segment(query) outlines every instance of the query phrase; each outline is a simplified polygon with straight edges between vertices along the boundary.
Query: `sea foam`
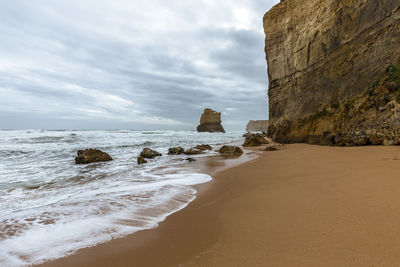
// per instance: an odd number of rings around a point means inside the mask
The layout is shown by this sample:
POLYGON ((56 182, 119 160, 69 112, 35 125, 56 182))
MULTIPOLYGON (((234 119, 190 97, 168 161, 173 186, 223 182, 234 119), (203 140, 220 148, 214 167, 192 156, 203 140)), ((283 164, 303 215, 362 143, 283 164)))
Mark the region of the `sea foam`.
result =
POLYGON ((35 264, 69 255, 82 248, 88 247, 130 234, 140 230, 155 227, 169 215, 183 208, 196 198, 196 191, 192 186, 210 181, 212 178, 208 175, 180 168, 176 159, 181 156, 167 156, 168 147, 180 145, 186 147, 202 143, 214 144, 232 141, 239 138, 240 133, 228 134, 200 134, 193 132, 151 132, 117 131, 0 131, 0 266, 21 266, 35 264), (99 148, 109 153, 114 159, 110 162, 85 165, 74 165, 76 150, 86 147, 99 148), (145 166, 135 164, 135 158, 143 147, 151 143, 152 147, 165 155, 150 161, 145 166))

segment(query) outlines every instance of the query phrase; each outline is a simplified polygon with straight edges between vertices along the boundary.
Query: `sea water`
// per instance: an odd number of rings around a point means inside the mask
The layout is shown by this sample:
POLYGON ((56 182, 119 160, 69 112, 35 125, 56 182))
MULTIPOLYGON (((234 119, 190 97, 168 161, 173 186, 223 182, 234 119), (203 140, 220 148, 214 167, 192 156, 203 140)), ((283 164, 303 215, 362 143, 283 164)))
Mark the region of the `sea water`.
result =
POLYGON ((178 146, 186 148, 199 144, 209 144, 226 143, 240 139, 241 132, 221 133, 199 133, 191 131, 80 131, 10 130, 0 132, 0 266, 19 266, 35 264, 69 255, 81 248, 88 247, 130 234, 142 229, 154 228, 169 215, 181 209, 195 199, 196 191, 192 185, 208 182, 212 179, 209 175, 180 168, 176 159, 185 156, 167 156, 168 148, 178 146), (77 149, 96 148, 108 153, 115 160, 108 162, 76 165, 74 161, 77 149), (144 147, 149 147, 162 153, 163 157, 158 157, 143 165, 137 165, 136 158, 144 147))

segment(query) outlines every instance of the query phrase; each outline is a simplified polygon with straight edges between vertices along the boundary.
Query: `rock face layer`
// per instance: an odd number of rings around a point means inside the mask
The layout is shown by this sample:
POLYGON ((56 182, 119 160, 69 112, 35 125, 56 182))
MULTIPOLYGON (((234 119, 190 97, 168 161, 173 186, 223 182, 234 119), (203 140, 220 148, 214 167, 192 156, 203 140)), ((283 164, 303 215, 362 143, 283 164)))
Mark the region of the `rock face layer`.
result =
POLYGON ((221 132, 225 133, 225 131, 221 124, 221 113, 208 108, 206 108, 203 113, 200 120, 200 125, 198 125, 197 130, 199 132, 221 132))
POLYGON ((393 124, 398 124, 400 111, 397 99, 396 71, 400 57, 400 0, 310 0, 306 1, 284 0, 264 15, 264 29, 266 37, 265 53, 268 64, 269 90, 269 136, 280 142, 306 142, 310 143, 339 145, 399 143, 397 130, 393 128, 393 124))
POLYGON ((267 132, 268 128, 268 120, 250 120, 247 125, 246 127, 246 131, 249 132, 267 132))

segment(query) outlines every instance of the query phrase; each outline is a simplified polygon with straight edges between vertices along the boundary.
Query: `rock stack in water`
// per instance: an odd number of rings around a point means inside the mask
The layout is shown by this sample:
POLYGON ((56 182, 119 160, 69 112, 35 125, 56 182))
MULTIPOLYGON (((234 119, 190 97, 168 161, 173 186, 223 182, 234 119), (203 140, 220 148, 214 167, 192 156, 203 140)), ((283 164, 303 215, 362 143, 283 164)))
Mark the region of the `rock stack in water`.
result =
POLYGON ((221 113, 208 108, 206 108, 203 113, 200 120, 200 124, 198 125, 197 130, 199 132, 221 132, 225 133, 225 131, 222 125, 221 124, 221 113))

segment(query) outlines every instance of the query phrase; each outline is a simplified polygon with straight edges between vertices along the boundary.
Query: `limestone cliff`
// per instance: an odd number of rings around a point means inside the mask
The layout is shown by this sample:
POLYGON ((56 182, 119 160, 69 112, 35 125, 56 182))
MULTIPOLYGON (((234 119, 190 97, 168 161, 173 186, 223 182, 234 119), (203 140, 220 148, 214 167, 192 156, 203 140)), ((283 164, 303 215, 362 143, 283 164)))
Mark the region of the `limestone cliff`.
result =
POLYGON ((247 125, 246 127, 246 131, 249 132, 267 132, 268 128, 268 120, 250 120, 247 125))
POLYGON ((199 132, 225 132, 225 131, 221 124, 221 113, 208 108, 206 108, 203 113, 200 119, 200 125, 198 125, 197 130, 199 132))
POLYGON ((388 144, 400 143, 400 118, 399 91, 400 82, 398 76, 400 53, 400 0, 310 0, 306 1, 284 0, 264 15, 264 29, 266 37, 265 53, 268 64, 269 90, 269 135, 276 140, 282 142, 302 142, 339 145, 388 144))

